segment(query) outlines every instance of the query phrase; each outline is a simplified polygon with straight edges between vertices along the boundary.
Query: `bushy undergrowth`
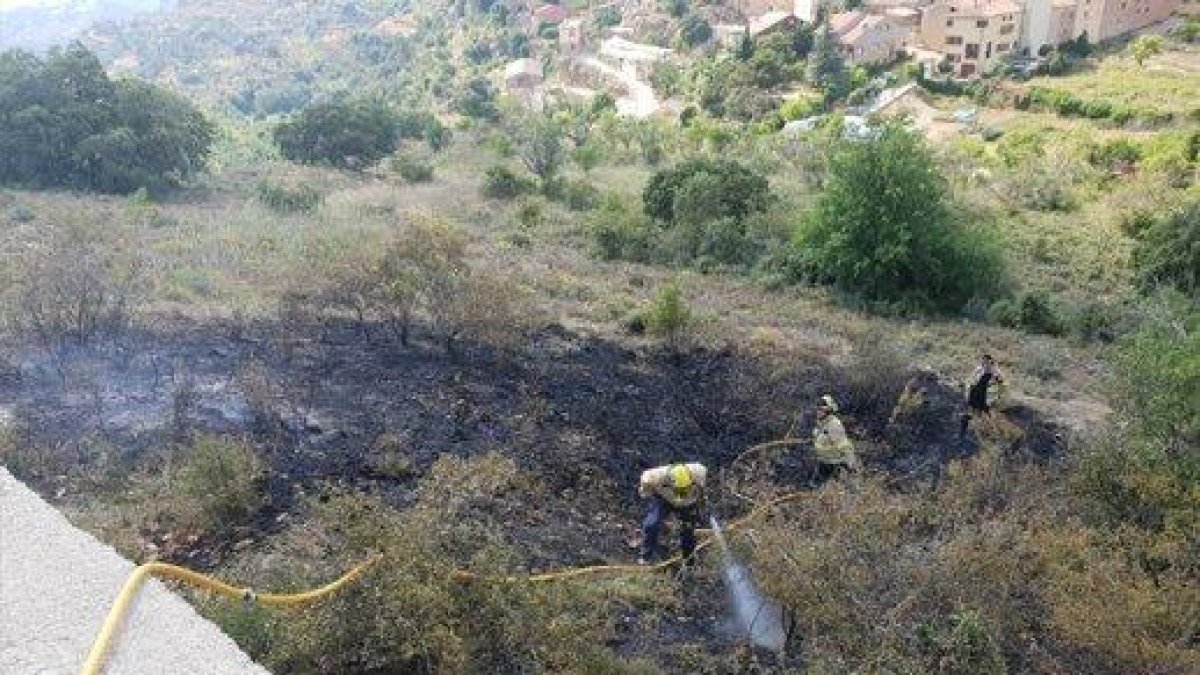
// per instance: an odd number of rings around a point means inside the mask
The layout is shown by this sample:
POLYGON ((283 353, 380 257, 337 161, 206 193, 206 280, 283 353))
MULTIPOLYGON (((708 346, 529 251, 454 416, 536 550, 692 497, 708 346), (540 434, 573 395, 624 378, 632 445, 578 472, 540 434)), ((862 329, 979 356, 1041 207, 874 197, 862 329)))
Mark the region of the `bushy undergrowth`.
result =
MULTIPOLYGON (((315 505, 312 520, 294 538, 336 548, 347 562, 378 554, 382 559, 365 580, 281 625, 271 615, 221 614, 226 628, 263 653, 262 660, 276 672, 315 673, 404 673, 529 672, 634 673, 654 671, 620 659, 604 645, 613 634, 613 612, 625 603, 620 584, 539 584, 481 580, 464 584, 451 575, 455 569, 467 567, 480 574, 502 576, 520 564, 519 550, 502 535, 509 524, 494 517, 492 509, 514 494, 525 494, 531 487, 512 461, 494 454, 466 460, 444 456, 422 481, 415 505, 400 512, 374 497, 346 494, 315 505)), ((258 571, 260 586, 277 586, 279 581, 258 571)), ((294 573, 282 575, 285 582, 297 583, 294 573)), ((650 588, 662 582, 645 579, 650 588)))
POLYGON ((1193 197, 1190 202, 1162 214, 1147 215, 1148 222, 1143 223, 1137 230, 1137 245, 1134 251, 1134 265, 1138 284, 1143 290, 1152 291, 1161 287, 1172 287, 1184 293, 1195 295, 1200 291, 1200 197, 1193 197))
POLYGON ((819 672, 870 670, 883 666, 892 672, 991 673, 1062 671, 1101 673, 1151 672, 1187 673, 1200 664, 1200 656, 1186 637, 1194 628, 1198 596, 1185 567, 1154 572, 1126 561, 1127 544, 1103 529, 1090 528, 1071 515, 1071 501, 1053 471, 1014 463, 993 450, 968 462, 953 465, 940 490, 907 494, 892 492, 871 479, 853 489, 825 489, 756 533, 754 546, 746 549, 766 590, 789 609, 796 622, 806 663, 819 672))
POLYGON ((1038 110, 1050 110, 1064 117, 1082 117, 1098 120, 1108 120, 1121 125, 1136 119, 1152 124, 1164 124, 1172 120, 1173 114, 1148 107, 1133 108, 1117 104, 1101 99, 1083 99, 1063 90, 1045 87, 1036 86, 1030 88, 1028 96, 1019 103, 1019 107, 1026 107, 1038 110))
POLYGON ((306 184, 299 184, 294 186, 278 184, 264 180, 257 185, 257 195, 260 202, 275 212, 282 214, 310 214, 316 211, 323 199, 322 195, 316 188, 306 184))
POLYGON ((45 348, 56 349, 72 344, 83 344, 104 336, 110 336, 128 325, 146 290, 145 260, 129 229, 102 212, 98 215, 72 216, 40 224, 39 229, 13 233, 12 244, 0 252, 0 262, 9 278, 0 295, 5 300, 3 318, 8 327, 31 338, 45 348))
POLYGON ((265 467, 252 446, 242 441, 215 437, 201 437, 181 452, 181 463, 173 477, 172 503, 180 505, 178 511, 172 515, 185 525, 205 531, 216 531, 244 523, 263 501, 263 494, 259 484, 265 467))
POLYGON ((295 318, 304 315, 316 317, 349 316, 366 332, 380 326, 406 346, 417 329, 422 329, 453 355, 462 342, 486 343, 498 347, 514 346, 521 340, 532 317, 521 288, 506 276, 478 268, 469 257, 467 236, 461 231, 438 222, 418 221, 401 226, 382 247, 355 247, 325 251, 316 248, 298 272, 283 302, 283 311, 295 318))
POLYGON ((432 164, 423 159, 409 155, 399 155, 391 160, 391 170, 400 175, 402 179, 411 184, 432 182, 434 175, 434 169, 432 164))

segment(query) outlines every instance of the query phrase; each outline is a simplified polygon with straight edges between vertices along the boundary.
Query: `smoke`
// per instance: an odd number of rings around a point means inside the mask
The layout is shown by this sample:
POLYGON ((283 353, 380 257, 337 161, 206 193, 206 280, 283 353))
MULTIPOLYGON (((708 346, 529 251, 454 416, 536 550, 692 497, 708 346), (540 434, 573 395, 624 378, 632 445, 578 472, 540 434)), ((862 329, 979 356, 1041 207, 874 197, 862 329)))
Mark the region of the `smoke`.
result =
POLYGON ((733 608, 737 625, 743 635, 755 645, 778 653, 783 651, 786 637, 782 610, 780 606, 763 595, 754 584, 747 567, 739 562, 730 550, 718 521, 713 517, 711 522, 715 538, 722 552, 723 575, 733 608))

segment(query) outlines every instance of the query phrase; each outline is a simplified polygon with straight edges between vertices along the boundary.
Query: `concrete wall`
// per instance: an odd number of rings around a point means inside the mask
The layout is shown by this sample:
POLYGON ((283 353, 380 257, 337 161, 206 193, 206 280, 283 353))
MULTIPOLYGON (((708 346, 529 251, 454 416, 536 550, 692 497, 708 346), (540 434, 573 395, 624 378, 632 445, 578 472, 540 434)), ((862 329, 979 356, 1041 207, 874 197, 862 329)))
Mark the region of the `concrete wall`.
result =
POLYGON ((1075 34, 1080 35, 1086 30, 1089 38, 1093 43, 1117 37, 1162 21, 1169 17, 1181 4, 1181 0, 1079 0, 1076 19, 1075 34))
POLYGON ((1023 12, 1017 7, 1009 8, 1002 4, 959 2, 939 0, 927 8, 922 19, 920 39, 927 48, 946 54, 953 65, 956 76, 964 78, 975 77, 989 70, 1002 57, 1020 49, 1023 12), (1005 8, 1001 12, 996 7, 1005 8))

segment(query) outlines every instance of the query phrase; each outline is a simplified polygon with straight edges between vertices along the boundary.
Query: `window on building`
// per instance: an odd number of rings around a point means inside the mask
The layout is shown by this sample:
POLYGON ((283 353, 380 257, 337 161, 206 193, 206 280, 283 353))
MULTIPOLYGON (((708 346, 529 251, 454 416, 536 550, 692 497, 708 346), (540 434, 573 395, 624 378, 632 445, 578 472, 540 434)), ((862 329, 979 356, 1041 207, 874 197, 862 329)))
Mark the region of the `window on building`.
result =
POLYGON ((953 25, 953 21, 952 19, 948 19, 946 22, 946 26, 948 27, 952 27, 953 25))
POLYGON ((963 36, 947 36, 945 39, 945 45, 959 45, 963 44, 963 36))
POLYGON ((971 43, 965 44, 964 58, 969 59, 978 59, 980 50, 979 44, 971 43))
POLYGON ((975 25, 979 28, 986 28, 988 25, 988 21, 986 20, 978 20, 975 25))
POLYGON ((997 43, 994 50, 998 53, 1002 53, 1010 51, 1010 44, 1006 43, 997 43))
POLYGON ((1007 35, 1013 33, 1016 27, 1012 24, 1001 25, 999 32, 1002 35, 1007 35))

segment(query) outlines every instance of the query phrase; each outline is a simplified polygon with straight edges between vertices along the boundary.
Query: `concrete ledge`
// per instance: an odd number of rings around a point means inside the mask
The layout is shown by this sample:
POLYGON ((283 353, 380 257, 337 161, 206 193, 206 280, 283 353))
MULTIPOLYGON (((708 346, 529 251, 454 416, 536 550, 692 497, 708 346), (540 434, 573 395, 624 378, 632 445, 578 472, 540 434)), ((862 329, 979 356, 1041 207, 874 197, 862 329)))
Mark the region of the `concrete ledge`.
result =
MULTIPOLYGON (((7 675, 63 675, 78 672, 108 609, 134 566, 96 538, 72 526, 62 515, 0 466, 0 673, 7 675)), ((267 675, 267 671, 256 664, 214 625, 200 616, 188 603, 154 580, 143 587, 109 658, 107 675, 267 675)))

